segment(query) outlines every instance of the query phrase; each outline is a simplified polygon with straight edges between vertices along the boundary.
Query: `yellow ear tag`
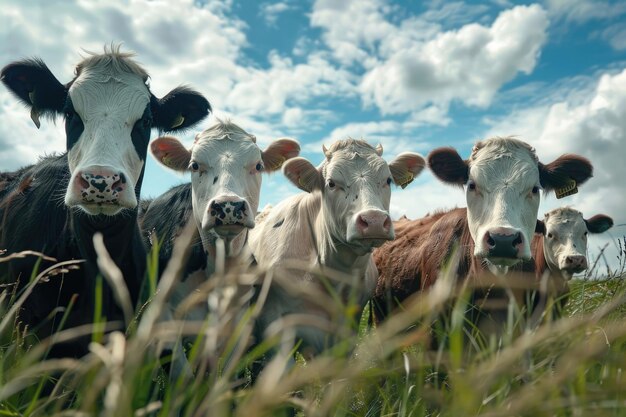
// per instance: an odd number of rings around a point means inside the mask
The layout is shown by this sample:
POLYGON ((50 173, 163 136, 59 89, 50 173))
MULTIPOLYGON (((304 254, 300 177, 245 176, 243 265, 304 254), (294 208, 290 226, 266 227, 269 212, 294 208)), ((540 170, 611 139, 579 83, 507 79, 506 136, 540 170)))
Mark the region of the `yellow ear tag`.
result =
POLYGON ((557 199, 560 199, 564 197, 578 193, 578 191, 577 184, 575 180, 571 179, 565 186, 557 189, 555 189, 555 194, 557 199))
POLYGON ((168 167, 171 167, 172 160, 167 153, 162 156, 161 161, 163 164, 164 165, 168 167))
POLYGON ((184 116, 180 115, 179 115, 177 119, 176 118, 171 127, 171 130, 180 126, 184 123, 185 119, 184 116))
POLYGON ((402 189, 406 188, 414 179, 414 174, 409 172, 406 176, 404 180, 400 185, 402 189))

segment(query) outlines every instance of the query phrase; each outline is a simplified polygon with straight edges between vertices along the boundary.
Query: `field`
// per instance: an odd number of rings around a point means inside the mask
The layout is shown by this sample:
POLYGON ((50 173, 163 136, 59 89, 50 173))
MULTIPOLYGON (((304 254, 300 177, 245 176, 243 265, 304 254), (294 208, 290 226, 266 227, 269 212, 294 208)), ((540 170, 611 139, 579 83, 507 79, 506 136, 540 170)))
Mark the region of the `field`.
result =
MULTIPOLYGON (((261 274, 232 268, 227 274, 218 274, 207 286, 208 300, 220 313, 201 323, 187 322, 159 323, 157 317, 170 290, 176 283, 180 257, 172 262, 158 284, 152 267, 148 286, 156 289, 124 331, 103 336, 104 318, 98 316, 98 304, 95 296, 91 354, 81 359, 41 359, 49 344, 35 344, 29 331, 16 327, 12 314, 20 303, 20 295, 5 290, 0 301, 0 416, 324 416, 626 416, 626 282, 623 270, 600 272, 600 261, 587 275, 602 278, 573 280, 568 304, 562 318, 551 320, 547 315, 539 327, 528 326, 514 304, 509 305, 508 324, 499 338, 468 337, 464 316, 464 293, 451 302, 452 288, 445 279, 430 292, 413 301, 404 311, 374 329, 368 326, 368 309, 361 313, 355 305, 339 305, 331 296, 325 301, 334 320, 322 324, 343 341, 320 356, 307 359, 289 349, 294 321, 286 320, 267 330, 267 339, 250 351, 245 344, 253 338, 252 324, 264 299, 262 291, 256 305, 241 308, 247 292, 232 292, 261 274), (181 334, 199 335, 186 344, 188 357, 195 368, 195 376, 170 382, 162 365, 169 358, 158 353, 155 338, 176 340, 181 334), (430 349, 428 324, 439 315, 445 305, 455 305, 446 324, 446 348, 430 349), (259 374, 260 360, 265 363, 259 374)), ((75 337, 78 330, 70 329, 57 333, 52 342, 75 337)), ((197 294, 184 302, 178 312, 207 297, 197 294)))

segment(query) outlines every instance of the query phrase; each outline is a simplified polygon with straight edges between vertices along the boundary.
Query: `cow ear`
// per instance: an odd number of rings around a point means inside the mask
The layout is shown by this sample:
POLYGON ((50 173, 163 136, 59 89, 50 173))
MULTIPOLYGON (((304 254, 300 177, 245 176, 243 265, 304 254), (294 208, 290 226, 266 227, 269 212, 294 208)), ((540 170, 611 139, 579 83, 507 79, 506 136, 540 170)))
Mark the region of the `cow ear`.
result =
POLYGON ((454 148, 448 147, 444 147, 433 150, 427 157, 428 164, 431 170, 437 178, 446 183, 454 185, 462 185, 466 184, 469 178, 469 169, 467 161, 463 160, 454 148))
POLYGON ((538 234, 545 235, 546 233, 546 229, 544 221, 540 220, 537 220, 536 222, 535 233, 538 234))
POLYGON ((320 171, 304 158, 300 157, 296 157, 285 162, 283 169, 285 176, 295 185, 302 190, 310 193, 311 192, 321 189, 323 185, 323 179, 320 171))
POLYGON ((540 182, 546 192, 555 190, 559 198, 568 195, 576 193, 578 185, 582 184, 592 176, 593 168, 589 160, 578 155, 570 154, 566 154, 561 156, 554 161, 547 164, 538 163, 540 182))
POLYGON ((297 141, 287 138, 281 138, 271 143, 262 153, 263 164, 266 172, 272 172, 282 167, 283 163, 287 160, 298 156, 300 151, 300 147, 297 141))
POLYGON ((158 138, 151 143, 151 152, 158 161, 167 167, 177 171, 183 172, 187 170, 191 159, 191 152, 185 148, 179 140, 175 138, 166 136, 158 138))
POLYGON ((28 59, 11 63, 4 67, 0 73, 0 79, 5 86, 23 103, 31 110, 31 118, 37 127, 40 128, 39 116, 54 116, 63 112, 67 96, 67 90, 65 86, 61 84, 51 72, 42 60, 36 58, 34 59, 28 59))
POLYGON ((389 167, 391 172, 394 183, 400 187, 404 188, 414 180, 424 168, 426 163, 423 157, 417 153, 409 152, 404 152, 397 156, 394 160, 389 163, 389 167))
POLYGON ((212 110, 210 105, 207 99, 199 93, 187 87, 182 86, 176 88, 168 93, 165 97, 159 99, 152 95, 151 98, 151 106, 153 118, 153 127, 165 132, 182 131, 192 127, 205 118, 212 110))
POLYGON ((598 233, 602 233, 610 229, 614 225, 613 220, 611 217, 601 214, 599 214, 585 220, 586 225, 589 232, 594 234, 598 233))

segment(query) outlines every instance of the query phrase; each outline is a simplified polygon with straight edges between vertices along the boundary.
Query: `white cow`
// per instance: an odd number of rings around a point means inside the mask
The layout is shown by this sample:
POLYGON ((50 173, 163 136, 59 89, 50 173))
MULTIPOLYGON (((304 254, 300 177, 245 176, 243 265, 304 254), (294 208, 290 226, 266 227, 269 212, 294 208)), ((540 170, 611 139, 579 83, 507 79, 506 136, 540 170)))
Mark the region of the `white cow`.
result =
MULTIPOLYGON (((200 237, 193 250, 187 269, 188 274, 199 268, 204 269, 204 274, 193 274, 193 278, 182 282, 172 296, 172 308, 193 291, 215 271, 216 261, 216 244, 218 239, 224 240, 227 258, 245 257, 249 230, 255 226, 255 217, 258 207, 262 173, 278 170, 285 161, 298 155, 300 148, 298 143, 292 139, 284 138, 272 142, 264 151, 256 144, 256 138, 232 122, 218 120, 216 124, 199 134, 190 150, 173 137, 160 137, 151 144, 151 151, 156 159, 166 166, 180 172, 191 171, 191 182, 173 188, 149 204, 142 222, 146 240, 149 244, 153 235, 164 240, 159 257, 162 270, 172 254, 173 242, 192 215, 200 237)), ((208 313, 207 304, 190 312, 189 319, 205 320, 208 313)), ((183 357, 179 356, 174 360, 179 361, 174 374, 179 375, 183 357)), ((172 319, 170 314, 162 320, 172 319)))
POLYGON ((543 221, 537 221, 537 234, 533 240, 533 255, 536 265, 536 272, 540 276, 548 269, 552 276, 559 276, 567 281, 571 279, 574 274, 582 272, 587 269, 588 265, 586 254, 588 233, 596 234, 605 232, 613 226, 613 219, 603 214, 596 215, 588 219, 584 218, 581 212, 570 207, 560 207, 545 213, 543 221))
MULTIPOLYGON (((359 301, 363 303, 370 297, 376 282, 377 273, 371 255, 373 249, 394 238, 393 224, 388 214, 392 182, 404 187, 423 170, 426 161, 418 154, 405 152, 388 164, 382 157, 382 147, 373 148, 364 141, 349 139, 335 142, 329 149, 323 148, 326 159, 316 168, 305 158, 294 158, 284 165, 283 170, 288 179, 305 193, 286 199, 271 210, 251 233, 250 246, 260 266, 288 273, 288 278, 305 292, 307 288, 324 291, 323 283, 310 270, 319 267, 348 274, 360 280, 359 301), (300 261, 305 268, 298 270, 287 267, 295 261, 300 261)), ((300 297, 295 296, 282 286, 274 283, 258 323, 261 330, 265 329, 278 319, 291 314, 300 313, 326 317, 323 309, 300 297)), ((325 332, 312 327, 298 327, 297 334, 308 348, 317 353, 324 348, 325 332)), ((341 293, 337 283, 333 290, 341 293)))

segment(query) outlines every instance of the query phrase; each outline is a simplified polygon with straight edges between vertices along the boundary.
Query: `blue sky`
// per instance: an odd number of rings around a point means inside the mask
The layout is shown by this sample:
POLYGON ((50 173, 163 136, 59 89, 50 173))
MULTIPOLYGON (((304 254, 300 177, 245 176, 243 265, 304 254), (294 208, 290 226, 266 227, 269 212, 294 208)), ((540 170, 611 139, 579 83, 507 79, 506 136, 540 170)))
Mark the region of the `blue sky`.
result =
MULTIPOLYGON (((454 146, 467 156, 474 141, 496 135, 516 135, 535 146, 541 160, 547 163, 566 151, 589 156, 596 168, 594 178, 568 201, 547 197, 541 204, 540 214, 559 205, 571 204, 589 216, 602 212, 613 216, 619 225, 626 221, 626 2, 579 0, 551 0, 540 2, 474 2, 354 0, 282 1, 255 2, 251 1, 68 1, 62 2, 5 0, 0 11, 0 66, 26 56, 41 56, 61 82, 71 79, 74 65, 80 60, 81 48, 99 52, 107 42, 122 42, 125 49, 134 50, 151 75, 152 91, 161 96, 180 83, 190 84, 208 97, 219 117, 228 117, 256 136, 263 146, 282 135, 295 138, 303 145, 303 155, 315 163, 321 160, 321 144, 351 136, 383 144, 387 159, 407 149, 425 154, 438 146, 454 146)), ((9 170, 33 162, 43 153, 64 150, 62 123, 44 122, 39 132, 33 125, 26 110, 4 90, 0 92, 0 169, 9 170)), ((418 217, 436 209, 464 205, 462 191, 442 186, 427 171, 410 186, 392 194, 392 215, 418 217)), ((143 194, 152 197, 187 179, 148 161, 143 194)), ((298 191, 278 173, 264 179, 261 205, 275 202, 298 191)), ((626 227, 615 227, 610 234, 590 240, 591 251, 626 234, 626 227)), ((194 131, 180 138, 190 145, 194 131)), ((214 119, 209 119, 197 129, 207 128, 214 119)), ((611 249, 609 260, 613 265, 616 251, 611 249)))

